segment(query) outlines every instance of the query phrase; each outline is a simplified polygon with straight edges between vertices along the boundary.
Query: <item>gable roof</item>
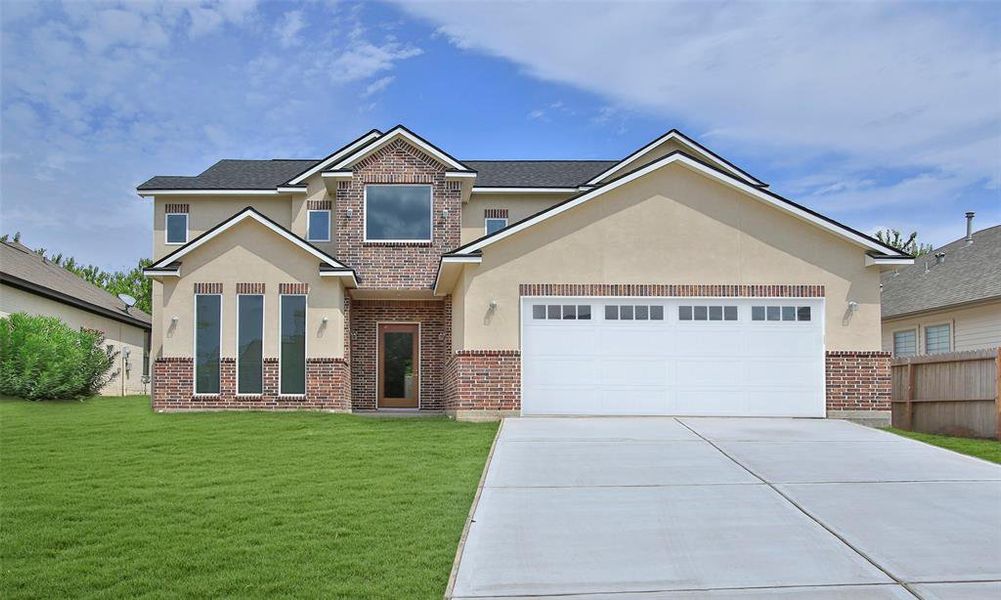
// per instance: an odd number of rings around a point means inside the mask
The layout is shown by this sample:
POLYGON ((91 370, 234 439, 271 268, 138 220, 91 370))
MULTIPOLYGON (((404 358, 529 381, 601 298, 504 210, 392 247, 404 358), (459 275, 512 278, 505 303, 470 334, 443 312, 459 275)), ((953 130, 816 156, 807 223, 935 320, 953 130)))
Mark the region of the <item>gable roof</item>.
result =
POLYGON ((261 160, 243 160, 225 159, 217 162, 197 176, 155 176, 137 187, 138 191, 153 190, 182 190, 186 189, 217 190, 251 190, 274 189, 311 166, 316 164, 316 160, 297 160, 283 159, 261 160))
POLYGON ((576 188, 596 175, 617 164, 615 160, 477 160, 464 162, 467 166, 477 172, 475 189, 497 187, 558 188, 576 188))
POLYGON ((611 167, 586 181, 586 185, 596 185, 624 172, 633 161, 659 146, 669 141, 673 141, 698 153, 706 155, 714 166, 720 170, 743 180, 752 185, 760 187, 767 187, 767 185, 739 168, 735 165, 682 133, 676 129, 671 130, 637 150, 611 167))
POLYGON ((533 225, 600 196, 649 173, 668 165, 676 163, 706 175, 801 219, 812 223, 839 236, 868 249, 879 256, 899 257, 905 259, 910 257, 876 239, 760 187, 750 185, 744 180, 680 151, 674 151, 594 188, 583 192, 491 234, 483 236, 450 252, 448 256, 470 255, 480 252, 483 248, 533 225))
POLYGON ((357 277, 355 271, 274 221, 253 208, 248 206, 228 219, 216 225, 178 249, 150 265, 144 272, 148 276, 177 275, 181 266, 180 259, 192 251, 247 219, 255 221, 317 258, 320 262, 320 271, 326 276, 336 276, 349 278, 354 286, 357 286, 357 277))
POLYGON ((913 265, 883 274, 881 301, 883 319, 977 302, 996 298, 1001 300, 1001 224, 973 233, 973 244, 967 244, 964 237, 936 249, 929 255, 919 257, 913 265), (945 252, 944 262, 936 264, 934 254, 945 252))
POLYGON ((344 170, 366 157, 376 152, 383 147, 397 139, 404 139, 449 167, 457 171, 472 171, 467 166, 400 124, 398 124, 374 141, 359 148, 355 151, 342 157, 329 166, 329 170, 344 170))
POLYGON ((348 154, 363 148, 374 142, 382 136, 382 132, 377 129, 372 129, 370 131, 335 151, 326 157, 303 169, 303 171, 288 179, 286 185, 298 185, 314 174, 327 168, 348 154))
POLYGON ((146 329, 151 329, 151 316, 134 307, 129 308, 116 296, 46 259, 22 244, 8 241, 0 243, 0 280, 5 284, 124 323, 146 329))

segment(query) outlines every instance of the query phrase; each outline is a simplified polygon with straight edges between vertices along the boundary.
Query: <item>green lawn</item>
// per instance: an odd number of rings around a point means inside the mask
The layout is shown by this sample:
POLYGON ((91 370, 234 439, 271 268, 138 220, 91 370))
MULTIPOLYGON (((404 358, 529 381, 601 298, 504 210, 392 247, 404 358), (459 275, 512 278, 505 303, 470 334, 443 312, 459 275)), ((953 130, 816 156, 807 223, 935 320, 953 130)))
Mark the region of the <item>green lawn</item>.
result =
POLYGON ((886 428, 887 431, 937 446, 997 463, 1001 463, 1001 442, 988 439, 978 439, 938 435, 908 431, 895 428, 886 428))
POLYGON ((239 413, 153 414, 146 397, 38 403, 0 398, 0 598, 222 597, 441 598, 457 545, 497 424, 456 423, 443 418, 380 418, 314 413, 239 413))

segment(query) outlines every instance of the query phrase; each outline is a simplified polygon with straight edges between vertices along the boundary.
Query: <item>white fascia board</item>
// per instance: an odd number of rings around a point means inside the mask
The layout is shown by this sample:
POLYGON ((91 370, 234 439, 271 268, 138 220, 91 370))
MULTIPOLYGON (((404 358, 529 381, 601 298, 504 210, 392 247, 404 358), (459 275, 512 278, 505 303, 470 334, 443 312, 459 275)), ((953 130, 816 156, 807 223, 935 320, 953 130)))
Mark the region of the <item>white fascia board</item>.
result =
POLYGON ((308 192, 306 187, 296 187, 284 186, 280 186, 276 189, 280 193, 304 193, 308 192))
POLYGON ((447 171, 445 174, 445 179, 452 179, 475 178, 478 174, 474 171, 447 171))
POLYGON ((358 284, 355 272, 349 269, 344 270, 330 271, 320 271, 319 274, 321 278, 330 277, 345 278, 350 279, 351 287, 357 287, 358 284))
POLYGON ((331 171, 323 172, 321 175, 322 178, 333 179, 350 179, 353 175, 353 171, 347 170, 349 171, 331 171))
POLYGON ((874 257, 866 254, 865 261, 865 266, 867 267, 880 265, 901 266, 911 265, 914 264, 914 258, 902 256, 886 256, 874 257))
POLYGON ((535 187, 491 187, 475 186, 471 189, 473 193, 506 193, 515 194, 528 193, 532 194, 537 193, 574 193, 580 191, 580 188, 574 187, 557 188, 535 187))
POLYGON ((180 277, 180 269, 158 269, 148 268, 143 270, 143 274, 147 277, 180 277))
POLYGON ((447 264, 479 264, 482 260, 482 256, 443 256, 440 260, 436 273, 432 290, 435 296, 441 295, 439 292, 439 285, 443 268, 447 264))
POLYGON ((336 269, 349 269, 346 265, 333 261, 300 238, 287 232, 260 216, 249 208, 236 215, 213 231, 194 240, 175 253, 171 254, 150 266, 150 270, 161 269, 167 265, 161 263, 166 260, 173 262, 180 258, 248 218, 253 219, 278 235, 286 239, 317 258, 322 262, 336 269))
POLYGON ((151 190, 137 190, 138 195, 142 197, 175 195, 192 196, 215 196, 224 195, 229 196, 252 195, 256 196, 263 195, 279 195, 281 192, 277 189, 250 189, 246 190, 232 189, 171 189, 169 190, 157 189, 151 190))
POLYGON ((331 164, 338 161, 346 155, 354 152, 361 146, 382 135, 378 131, 373 131, 368 134, 360 138, 339 152, 334 154, 288 182, 289 185, 299 184, 318 172, 325 170, 331 164))
POLYGON ((757 186, 765 184, 733 167, 712 151, 677 131, 673 130, 638 150, 587 182, 588 185, 595 185, 627 167, 632 161, 666 142, 673 140, 710 157, 716 162, 718 167, 736 177, 757 186))
POLYGON ((435 157, 454 169, 465 172, 470 172, 469 169, 404 129, 397 127, 383 135, 378 141, 340 160, 330 169, 335 170, 343 169, 375 152, 397 138, 402 137, 428 154, 435 157))
POLYGON ((502 230, 458 251, 457 254, 470 254, 546 219, 550 218, 624 185, 672 163, 678 163, 746 193, 800 219, 811 223, 869 249, 885 254, 889 249, 844 227, 835 224, 747 183, 743 180, 723 173, 681 153, 675 153, 664 157, 644 167, 601 186, 526 220, 502 230))

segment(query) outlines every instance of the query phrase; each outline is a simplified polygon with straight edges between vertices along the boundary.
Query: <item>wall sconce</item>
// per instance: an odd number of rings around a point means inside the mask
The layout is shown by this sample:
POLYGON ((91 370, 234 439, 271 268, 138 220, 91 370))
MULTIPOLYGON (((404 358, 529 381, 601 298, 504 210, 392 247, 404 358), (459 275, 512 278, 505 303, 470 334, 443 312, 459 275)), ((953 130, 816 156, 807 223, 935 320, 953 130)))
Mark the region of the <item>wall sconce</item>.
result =
POLYGON ((176 316, 172 316, 171 319, 172 324, 176 324, 179 320, 179 317, 175 315, 176 316))
POLYGON ((447 220, 447 219, 449 215, 449 209, 446 208, 441 210, 441 216, 442 220, 447 220))
POLYGON ((350 338, 353 340, 357 339, 357 332, 353 331, 350 334, 350 338))
POLYGON ((346 211, 346 218, 350 220, 351 219, 353 218, 353 208, 347 208, 346 211))
POLYGON ((491 299, 489 303, 489 309, 492 311, 496 310, 497 306, 497 301, 493 299, 491 299))
POLYGON ((850 313, 855 313, 858 309, 858 303, 855 301, 849 301, 848 305, 848 309, 850 313))

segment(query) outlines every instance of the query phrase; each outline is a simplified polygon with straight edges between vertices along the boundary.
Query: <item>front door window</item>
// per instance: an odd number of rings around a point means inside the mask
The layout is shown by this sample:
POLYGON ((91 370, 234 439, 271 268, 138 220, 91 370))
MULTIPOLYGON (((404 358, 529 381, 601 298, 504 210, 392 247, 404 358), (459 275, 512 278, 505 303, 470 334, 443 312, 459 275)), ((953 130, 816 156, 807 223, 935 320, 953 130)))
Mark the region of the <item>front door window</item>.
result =
POLYGON ((418 359, 419 337, 418 324, 384 324, 379 326, 379 408, 419 408, 419 363, 418 359))

